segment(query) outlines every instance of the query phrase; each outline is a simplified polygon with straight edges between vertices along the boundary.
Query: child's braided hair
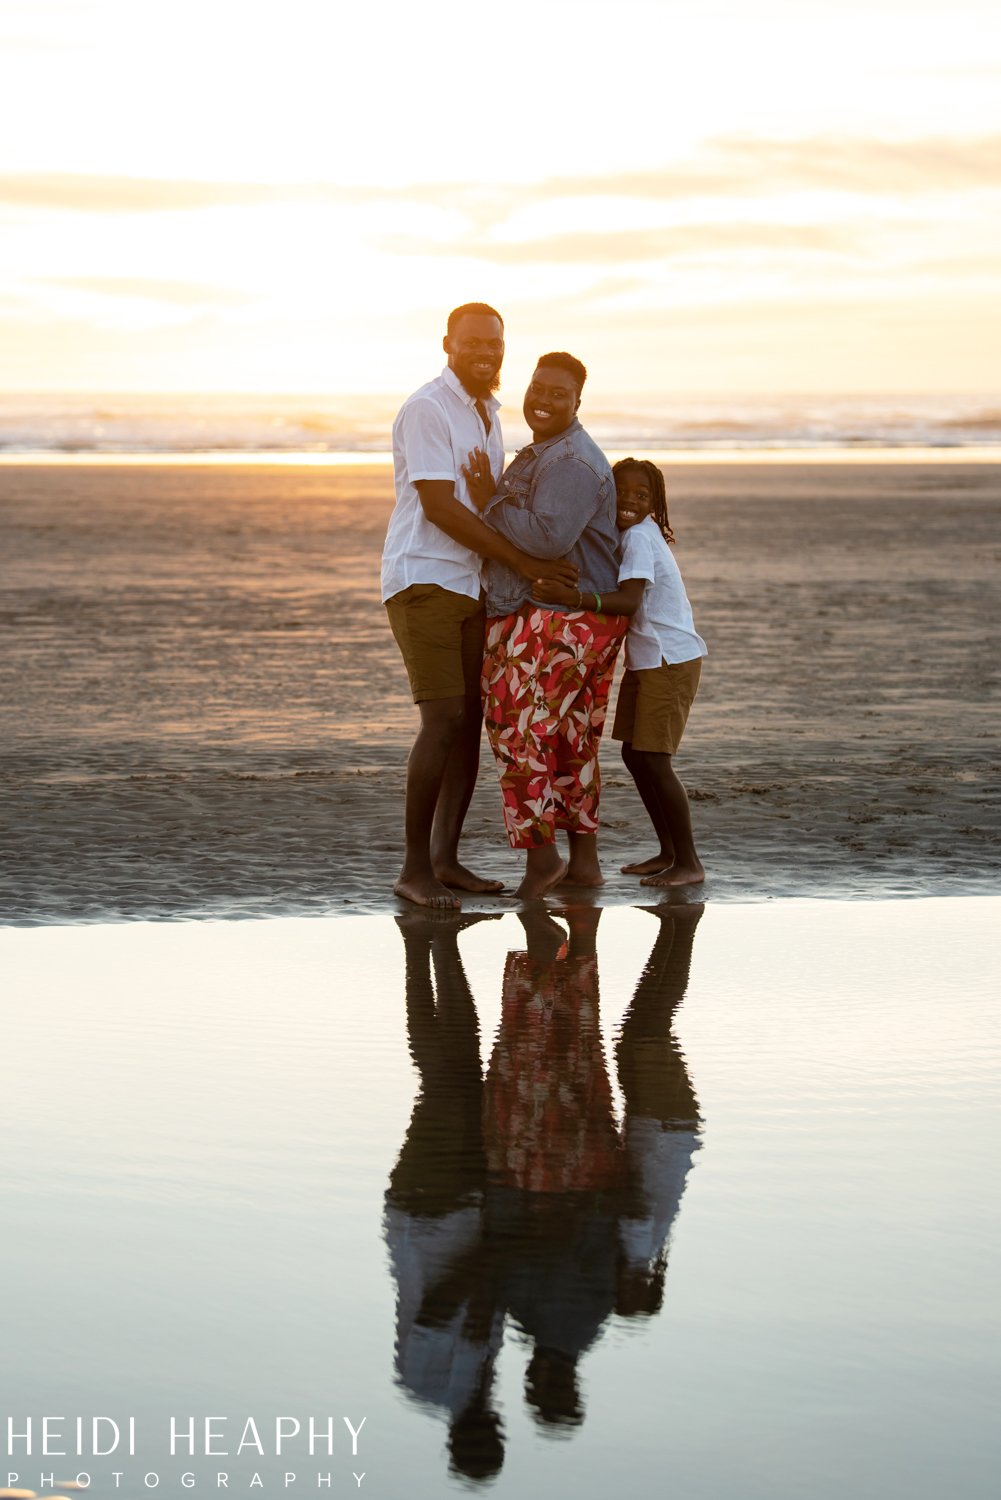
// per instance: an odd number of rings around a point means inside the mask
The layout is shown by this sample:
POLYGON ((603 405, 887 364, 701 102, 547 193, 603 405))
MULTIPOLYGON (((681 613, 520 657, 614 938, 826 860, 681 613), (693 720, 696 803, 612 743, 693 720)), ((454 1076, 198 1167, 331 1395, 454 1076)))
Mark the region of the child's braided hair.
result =
POLYGON ((636 470, 642 473, 648 482, 653 499, 652 516, 668 543, 673 543, 676 539, 668 518, 665 480, 662 470, 651 461, 627 457, 615 463, 612 468, 613 475, 617 480, 619 475, 628 470, 636 470))

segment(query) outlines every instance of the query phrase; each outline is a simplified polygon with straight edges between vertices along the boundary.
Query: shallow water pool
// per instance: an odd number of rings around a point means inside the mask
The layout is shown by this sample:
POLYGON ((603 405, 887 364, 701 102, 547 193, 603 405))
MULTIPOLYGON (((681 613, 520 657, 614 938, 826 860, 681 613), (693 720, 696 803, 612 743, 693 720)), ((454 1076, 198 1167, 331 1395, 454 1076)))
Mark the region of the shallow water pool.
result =
POLYGON ((3 1355, 0 1428, 10 1454, 0 1484, 58 1494, 79 1475, 97 1497, 359 1494, 394 1500, 485 1488, 499 1496, 856 1497, 994 1497, 998 1457, 997 1157, 1001 1148, 996 945, 1001 899, 629 909, 580 907, 474 920, 376 917, 2 930, 6 1072, 1 1108, 3 1355))

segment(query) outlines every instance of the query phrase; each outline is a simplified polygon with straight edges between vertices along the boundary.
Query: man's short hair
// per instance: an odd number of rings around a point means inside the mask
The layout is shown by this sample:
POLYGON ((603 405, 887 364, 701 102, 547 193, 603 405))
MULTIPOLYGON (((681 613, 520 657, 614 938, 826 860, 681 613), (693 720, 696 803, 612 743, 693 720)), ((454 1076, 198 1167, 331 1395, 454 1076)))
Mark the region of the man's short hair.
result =
POLYGON ((454 332, 456 326, 463 316, 467 315, 480 316, 488 316, 496 318, 500 323, 503 332, 504 324, 503 319, 496 309, 485 303, 476 302, 461 305, 450 312, 447 322, 446 336, 451 336, 454 332))
POLYGON ((567 352, 561 351, 547 353, 539 357, 536 362, 536 368, 544 367, 555 367, 567 371, 574 379, 580 394, 587 377, 587 371, 583 363, 567 352))

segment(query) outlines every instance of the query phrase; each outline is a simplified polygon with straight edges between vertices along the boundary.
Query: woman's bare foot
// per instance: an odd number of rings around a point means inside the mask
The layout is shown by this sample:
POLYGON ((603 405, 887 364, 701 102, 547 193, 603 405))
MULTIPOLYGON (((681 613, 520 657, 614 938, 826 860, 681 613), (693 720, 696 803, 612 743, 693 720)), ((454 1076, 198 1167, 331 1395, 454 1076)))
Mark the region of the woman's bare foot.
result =
POLYGON ((544 895, 558 884, 567 874, 567 865, 560 855, 555 845, 548 845, 541 848, 528 850, 525 874, 515 894, 523 900, 536 899, 544 895))
POLYGON ((697 861, 683 865, 677 864, 659 874, 651 875, 641 880, 642 886, 663 888, 699 884, 705 881, 705 871, 701 863, 697 861))
POLYGON ((501 881, 480 877, 456 861, 449 864, 435 864, 434 873, 438 880, 446 887, 478 894, 493 894, 503 890, 505 884, 501 881))
POLYGON ((666 856, 662 853, 643 860, 627 864, 619 868, 621 873, 640 876, 659 874, 671 868, 674 862, 674 855, 666 856))
POLYGON ((412 876, 402 873, 394 886, 394 894, 418 906, 438 910, 460 910, 460 903, 453 893, 429 872, 412 876))
POLYGON ((551 963, 557 960, 561 953, 565 953, 567 942, 567 933, 552 917, 544 906, 534 905, 520 909, 519 916, 526 934, 528 957, 539 962, 551 963))
POLYGON ((603 885, 604 881, 598 860, 596 835, 569 832, 568 837, 570 857, 564 883, 570 885, 593 888, 603 885))

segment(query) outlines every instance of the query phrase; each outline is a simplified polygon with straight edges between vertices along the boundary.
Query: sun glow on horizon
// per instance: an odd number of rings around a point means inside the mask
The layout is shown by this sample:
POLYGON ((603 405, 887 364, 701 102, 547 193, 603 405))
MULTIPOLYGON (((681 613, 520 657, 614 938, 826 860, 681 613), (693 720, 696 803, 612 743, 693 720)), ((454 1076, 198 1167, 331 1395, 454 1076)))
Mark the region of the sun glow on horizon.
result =
POLYGON ((0 169, 0 388, 69 390, 344 391, 407 389, 435 371, 445 312, 463 300, 491 300, 507 318, 510 369, 543 345, 574 346, 594 371, 597 390, 993 390, 1001 335, 1001 50, 985 56, 987 5, 969 0, 951 7, 850 0, 835 12, 824 0, 765 0, 752 14, 735 3, 626 0, 613 13, 595 3, 501 4, 474 17, 448 0, 421 9, 380 6, 350 15, 317 0, 287 0, 280 10, 219 1, 138 8, 118 0, 8 2, 2 106, 8 150, 0 169), (548 76, 544 59, 559 56, 558 78, 548 76))

